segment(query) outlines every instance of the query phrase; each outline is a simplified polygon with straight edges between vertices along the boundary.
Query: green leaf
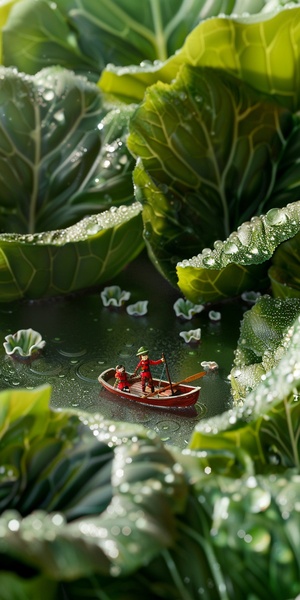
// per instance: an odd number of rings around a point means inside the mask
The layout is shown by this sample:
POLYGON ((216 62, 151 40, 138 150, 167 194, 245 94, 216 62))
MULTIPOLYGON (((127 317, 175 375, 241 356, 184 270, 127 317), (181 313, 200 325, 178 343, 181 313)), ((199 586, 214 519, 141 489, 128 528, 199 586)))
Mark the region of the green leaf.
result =
POLYGON ((174 556, 174 562, 183 576, 189 566, 192 577, 187 589, 192 591, 191 597, 196 597, 194 592, 204 580, 212 582, 207 599, 215 592, 216 597, 221 597, 218 590, 223 590, 223 597, 236 599, 272 597, 277 600, 284 598, 292 598, 299 590, 297 555, 297 533, 299 516, 297 514, 297 482, 298 476, 296 472, 287 472, 280 477, 274 474, 270 478, 259 476, 232 480, 220 477, 207 481, 205 485, 201 482, 195 484, 193 489, 196 499, 201 498, 201 503, 196 501, 191 507, 183 523, 177 552, 174 556), (284 555, 285 561, 284 577, 280 576, 280 566, 284 555))
POLYGON ((26 565, 34 572, 57 581, 88 577, 93 573, 105 576, 131 573, 172 543, 175 535, 175 514, 184 511, 187 494, 187 486, 182 469, 158 438, 135 425, 105 422, 101 416, 66 410, 56 411, 46 406, 46 397, 43 388, 32 391, 10 390, 1 394, 0 405, 10 410, 3 411, 4 432, 1 439, 0 452, 1 464, 0 491, 1 507, 0 526, 2 534, 0 540, 0 556, 8 572, 26 565))
POLYGON ((56 583, 44 577, 31 577, 27 579, 19 576, 15 573, 11 573, 2 571, 0 575, 1 596, 1 600, 31 600, 39 598, 43 598, 43 600, 57 600, 58 596, 57 595, 58 588, 56 583))
MULTIPOLYGON (((300 388, 298 361, 300 322, 298 318, 291 333, 290 343, 277 371, 264 381, 256 400, 226 414, 198 424, 197 429, 203 432, 200 445, 181 453, 175 448, 166 448, 153 433, 132 424, 105 421, 100 415, 64 410, 56 411, 36 402, 42 391, 9 390, 1 394, 0 404, 27 407, 26 419, 19 418, 20 432, 22 423, 27 431, 31 429, 27 417, 41 416, 46 424, 40 437, 38 433, 23 444, 24 457, 32 456, 30 461, 22 460, 22 490, 35 493, 35 480, 47 483, 52 497, 61 495, 61 512, 48 513, 38 509, 26 516, 15 510, 6 510, 0 517, 0 559, 5 572, 1 580, 15 597, 25 599, 49 581, 47 592, 49 598, 120 597, 129 600, 144 594, 145 598, 181 598, 193 600, 206 581, 210 581, 207 599, 231 589, 236 600, 241 600, 250 594, 260 597, 264 594, 277 600, 294 597, 299 593, 298 570, 298 490, 300 413, 298 401, 287 399, 291 391, 300 388), (65 511, 69 501, 65 492, 67 484, 74 499, 81 490, 84 467, 90 464, 84 487, 104 489, 109 462, 113 497, 106 510, 66 522, 65 511), (60 440, 64 447, 55 461, 53 453, 48 465, 43 440, 60 440), (284 576, 280 567, 284 560, 284 576), (270 476, 261 476, 265 469, 270 476), (97 461, 101 456, 109 461, 97 461), (232 570, 232 558, 236 567, 232 570)), ((1 464, 4 450, 3 444, 0 452, 1 464)), ((17 412, 10 425, 16 424, 17 412)))
POLYGON ((174 280, 176 262, 194 255, 204 248, 211 246, 215 240, 226 238, 232 230, 255 214, 261 214, 266 203, 271 203, 270 199, 281 155, 294 126, 291 113, 274 102, 271 98, 261 94, 226 73, 212 69, 204 69, 185 66, 180 72, 175 82, 169 86, 158 83, 147 90, 144 101, 132 116, 130 123, 130 133, 127 143, 132 153, 140 158, 134 174, 137 198, 144 204, 143 218, 145 227, 145 238, 157 262, 162 264, 164 272, 174 280))
POLYGON ((274 295, 284 298, 287 297, 300 297, 300 235, 298 234, 291 239, 283 243, 275 252, 272 262, 272 266, 269 271, 270 278, 274 295))
MULTIPOLYGON (((0 413, 0 442, 7 433, 12 424, 19 424, 21 418, 26 418, 27 415, 34 415, 34 425, 31 429, 31 434, 34 438, 37 433, 43 435, 44 419, 44 412, 47 410, 51 393, 51 388, 48 384, 34 389, 32 391, 23 393, 24 401, 22 404, 20 401, 20 395, 18 391, 8 390, 1 392, 0 413)), ((26 428, 22 428, 21 440, 28 435, 26 428)))
MULTIPOLYGON (((222 448, 229 451, 242 450, 247 453, 252 462, 256 473, 272 472, 275 464, 280 469, 291 468, 300 469, 300 381, 299 358, 300 328, 300 318, 298 313, 293 325, 282 339, 279 360, 275 361, 275 366, 262 376, 260 383, 248 394, 242 404, 217 417, 199 423, 196 427, 190 442, 190 448, 206 451, 206 460, 209 464, 209 451, 222 448)), ((298 309, 296 300, 288 309, 289 317, 298 309)))
POLYGON ((2 32, 3 28, 6 23, 12 7, 15 3, 19 1, 20 0, 4 0, 1 2, 0 11, 0 64, 2 64, 2 32))
POLYGON ((187 298, 196 303, 206 302, 235 295, 254 288, 260 289, 266 285, 266 279, 262 278, 266 274, 267 262, 272 256, 276 248, 284 241, 294 236, 298 233, 300 225, 300 202, 295 202, 282 209, 271 208, 266 214, 259 217, 253 217, 250 222, 245 222, 223 242, 217 241, 213 250, 205 249, 202 253, 188 260, 177 263, 178 285, 187 298), (249 274, 252 275, 252 286, 249 274))
POLYGON ((138 64, 142 61, 164 60, 182 46, 186 36, 197 22, 199 12, 206 3, 195 0, 146 0, 129 4, 124 0, 103 0, 99 2, 92 0, 58 0, 55 4, 49 0, 24 0, 12 10, 3 33, 3 53, 5 66, 16 65, 18 69, 32 74, 49 65, 55 63, 96 80, 107 63, 122 65, 138 64))
POLYGON ((234 358, 233 367, 231 371, 232 394, 237 403, 249 393, 258 384, 268 371, 276 366, 281 358, 290 335, 289 331, 300 311, 300 299, 293 298, 282 300, 265 296, 258 299, 253 308, 245 313, 240 328, 240 334, 234 358))
POLYGON ((24 297, 33 298, 63 294, 102 283, 117 273, 138 254, 143 246, 139 205, 133 202, 132 170, 134 161, 125 144, 128 131, 128 120, 135 107, 104 107, 99 89, 93 84, 69 71, 54 67, 42 71, 33 76, 27 76, 12 69, 0 68, 0 232, 0 301, 9 301, 24 297))
POLYGON ((159 81, 170 83, 177 75, 180 68, 184 64, 220 69, 232 74, 261 92, 272 95, 283 105, 294 111, 299 108, 300 96, 298 81, 298 66, 300 53, 299 33, 299 23, 300 7, 293 4, 285 8, 279 4, 274 11, 247 16, 210 18, 203 21, 188 35, 180 51, 161 64, 144 65, 138 68, 127 67, 119 68, 109 64, 101 75, 100 86, 104 91, 135 102, 141 101, 147 87, 159 81))
POLYGON ((3 303, 22 298, 36 298, 67 294, 74 291, 101 284, 112 278, 123 269, 125 265, 136 257, 143 247, 141 214, 142 207, 138 202, 128 206, 121 206, 81 220, 75 225, 68 228, 41 234, 28 235, 4 234, 0 235, 0 298, 3 303))
POLYGON ((133 108, 109 112, 104 107, 99 89, 82 77, 78 77, 69 71, 53 67, 42 71, 31 77, 0 66, 0 186, 0 229, 5 232, 24 233, 34 233, 72 225, 84 216, 106 210, 115 199, 117 204, 132 202, 133 198, 131 175, 133 161, 124 143, 128 128, 128 120, 133 108))

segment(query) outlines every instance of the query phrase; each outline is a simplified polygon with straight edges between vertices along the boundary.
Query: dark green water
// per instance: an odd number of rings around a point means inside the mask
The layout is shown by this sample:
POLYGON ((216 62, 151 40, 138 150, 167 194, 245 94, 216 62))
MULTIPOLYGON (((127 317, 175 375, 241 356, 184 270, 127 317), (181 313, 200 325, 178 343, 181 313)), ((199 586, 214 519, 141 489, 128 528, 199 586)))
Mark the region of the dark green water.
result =
MULTIPOLYGON (((237 302, 221 304, 213 309, 221 312, 221 320, 217 322, 210 321, 207 309, 189 320, 181 320, 175 314, 173 304, 181 296, 157 272, 145 256, 141 256, 116 278, 95 292, 52 301, 18 303, 9 306, 0 304, 0 389, 11 388, 29 388, 48 383, 52 386, 51 406, 56 407, 77 408, 92 412, 100 412, 107 419, 138 423, 155 430, 165 442, 184 448, 188 443, 192 430, 199 420, 222 412, 231 406, 230 388, 227 377, 231 367, 243 311, 242 305, 237 302), (189 375, 202 370, 201 361, 217 361, 219 370, 206 376, 197 383, 201 385, 199 401, 194 408, 181 411, 177 410, 168 411, 140 406, 128 401, 121 401, 101 388, 97 380, 100 372, 121 362, 125 364, 126 370, 132 372, 138 361, 136 354, 138 347, 148 345, 150 358, 157 359, 165 352, 172 380, 178 381, 189 375), (30 363, 19 362, 7 356, 2 345, 7 334, 30 327, 39 332, 47 343, 41 356, 30 363), (99 292, 108 285, 118 285, 132 294, 127 304, 133 304, 139 300, 148 300, 148 314, 142 317, 134 317, 127 314, 125 306, 113 309, 104 307, 99 292), (201 328, 201 339, 199 343, 188 344, 179 336, 180 331, 201 328)), ((161 376, 162 369, 161 365, 152 369, 153 376, 161 376)))

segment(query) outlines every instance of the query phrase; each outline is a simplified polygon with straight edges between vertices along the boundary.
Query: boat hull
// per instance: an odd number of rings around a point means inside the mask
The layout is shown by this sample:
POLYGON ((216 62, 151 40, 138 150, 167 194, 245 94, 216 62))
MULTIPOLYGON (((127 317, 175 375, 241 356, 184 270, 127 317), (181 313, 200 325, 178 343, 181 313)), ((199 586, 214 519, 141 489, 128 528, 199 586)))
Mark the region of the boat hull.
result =
POLYGON ((146 389, 146 395, 143 394, 140 378, 133 379, 130 388, 129 392, 114 387, 115 377, 114 379, 115 369, 111 368, 101 373, 98 378, 99 383, 108 391, 120 398, 127 399, 146 406, 158 408, 184 408, 195 405, 198 399, 200 391, 200 387, 191 386, 184 384, 176 385, 173 395, 169 386, 169 382, 153 378, 154 388, 159 388, 155 396, 146 397, 148 392, 146 389), (165 387, 169 389, 164 390, 165 387))

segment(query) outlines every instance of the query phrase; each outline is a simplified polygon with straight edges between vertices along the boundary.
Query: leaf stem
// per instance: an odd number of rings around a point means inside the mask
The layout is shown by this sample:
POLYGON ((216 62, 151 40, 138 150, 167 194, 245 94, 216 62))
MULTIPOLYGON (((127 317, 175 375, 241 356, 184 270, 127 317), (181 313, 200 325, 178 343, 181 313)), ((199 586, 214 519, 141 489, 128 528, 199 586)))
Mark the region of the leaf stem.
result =
POLYGON ((41 154, 41 127, 39 111, 38 104, 34 102, 35 120, 35 130, 31 133, 34 137, 35 149, 35 158, 33 168, 33 180, 32 191, 30 201, 28 220, 28 233, 32 235, 35 231, 35 222, 36 216, 37 202, 39 187, 39 169, 41 154))
POLYGON ((300 467, 300 462, 298 452, 297 444, 295 439, 293 426, 292 424, 291 415, 290 404, 285 398, 284 401, 286 416, 287 424, 290 436, 290 438, 293 454, 295 465, 299 470, 300 467))
POLYGON ((183 600, 193 600, 186 588, 183 582, 179 573, 175 562, 171 556, 169 550, 163 550, 162 555, 164 558, 170 574, 177 588, 180 593, 180 598, 183 600))
POLYGON ((151 0, 151 8, 153 19, 155 35, 155 40, 156 40, 155 44, 157 52, 157 58, 162 61, 164 61, 168 58, 168 54, 165 42, 165 38, 163 26, 161 16, 160 4, 160 0, 151 0))
POLYGON ((207 525, 202 523, 203 527, 206 531, 207 539, 201 536, 200 532, 196 532, 188 525, 181 522, 181 529, 188 535, 198 543, 203 549, 206 555, 207 560, 211 569, 211 573, 214 579, 217 588, 220 595, 221 600, 229 600, 226 585, 223 577, 221 571, 218 571, 215 567, 218 562, 214 554, 213 547, 207 540, 209 540, 209 531, 207 525))

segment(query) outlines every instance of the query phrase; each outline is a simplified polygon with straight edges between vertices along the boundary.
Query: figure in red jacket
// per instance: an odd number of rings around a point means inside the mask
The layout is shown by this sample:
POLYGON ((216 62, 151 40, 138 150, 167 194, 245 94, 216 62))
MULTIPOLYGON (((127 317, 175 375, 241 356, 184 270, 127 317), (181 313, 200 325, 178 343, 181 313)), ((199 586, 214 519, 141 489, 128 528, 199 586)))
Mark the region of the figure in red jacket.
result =
POLYGON ((141 370, 140 376, 141 375, 142 390, 145 394, 146 386, 147 384, 151 388, 151 392, 154 392, 154 386, 152 377, 150 369, 150 365, 157 365, 165 362, 164 356, 158 360, 150 360, 148 354, 148 350, 144 347, 140 347, 136 355, 141 357, 139 362, 134 372, 133 376, 135 376, 139 369, 141 370))
POLYGON ((125 366, 120 364, 116 366, 115 375, 115 382, 114 386, 123 391, 129 392, 129 383, 127 378, 127 374, 125 370, 125 366))

